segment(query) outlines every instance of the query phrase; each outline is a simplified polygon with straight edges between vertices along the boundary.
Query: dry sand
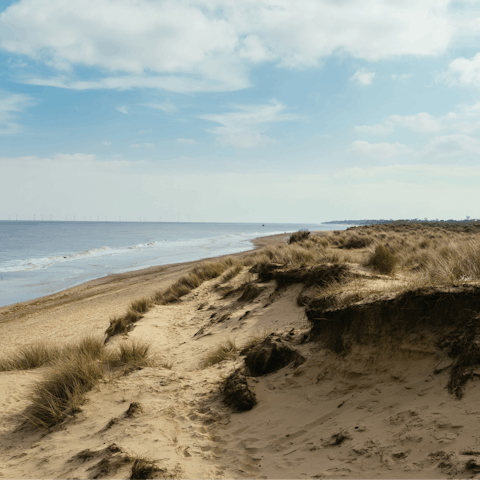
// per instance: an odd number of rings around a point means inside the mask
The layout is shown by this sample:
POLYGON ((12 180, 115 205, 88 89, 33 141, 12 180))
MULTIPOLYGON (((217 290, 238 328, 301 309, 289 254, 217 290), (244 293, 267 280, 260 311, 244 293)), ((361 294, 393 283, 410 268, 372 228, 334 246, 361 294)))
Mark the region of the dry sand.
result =
MULTIPOLYGON (((338 356, 321 348, 320 343, 303 341, 309 326, 303 309, 295 301, 303 285, 291 285, 276 295, 274 281, 258 285, 266 289, 251 303, 238 302, 239 295, 223 298, 216 279, 203 284, 175 305, 153 307, 129 334, 129 338, 149 339, 160 356, 174 363, 173 368, 147 367, 101 384, 90 393, 81 413, 49 431, 17 429, 31 383, 40 378, 44 369, 0 373, 0 478, 129 478, 132 463, 122 462, 122 456, 140 456, 153 460, 165 471, 158 477, 195 478, 435 478, 476 476, 478 472, 464 470, 465 462, 479 457, 461 454, 467 449, 480 455, 480 435, 476 423, 480 418, 480 383, 470 382, 461 401, 446 391, 447 373, 432 374, 444 359, 428 338, 416 339, 392 351, 358 345, 348 355, 338 356), (249 412, 234 413, 222 404, 218 384, 243 363, 242 357, 203 369, 198 367, 208 351, 229 337, 240 345, 258 332, 275 332, 308 360, 296 368, 289 366, 271 374, 247 379, 259 403, 249 412), (140 403, 142 411, 129 419, 126 412, 132 402, 140 403)), ((192 264, 181 264, 107 278, 38 300, 3 309, 0 341, 4 352, 40 338, 51 338, 60 343, 91 333, 103 334, 113 313, 122 313, 133 298, 151 293, 191 268, 192 264)), ((232 281, 234 286, 242 282, 249 273, 246 269, 232 281)), ((124 337, 113 337, 112 344, 124 341, 124 337)), ((259 243, 279 240, 268 238, 259 243)))

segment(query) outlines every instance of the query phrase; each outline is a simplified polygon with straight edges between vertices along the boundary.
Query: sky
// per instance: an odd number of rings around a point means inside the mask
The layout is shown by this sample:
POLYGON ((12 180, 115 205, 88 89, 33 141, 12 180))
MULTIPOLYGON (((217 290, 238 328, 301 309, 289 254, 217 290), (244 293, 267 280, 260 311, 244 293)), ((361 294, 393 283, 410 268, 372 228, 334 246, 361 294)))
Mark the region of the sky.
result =
POLYGON ((480 217, 480 0, 173 0, 0 0, 0 219, 64 218, 208 222, 313 222, 350 219, 451 218, 480 217))

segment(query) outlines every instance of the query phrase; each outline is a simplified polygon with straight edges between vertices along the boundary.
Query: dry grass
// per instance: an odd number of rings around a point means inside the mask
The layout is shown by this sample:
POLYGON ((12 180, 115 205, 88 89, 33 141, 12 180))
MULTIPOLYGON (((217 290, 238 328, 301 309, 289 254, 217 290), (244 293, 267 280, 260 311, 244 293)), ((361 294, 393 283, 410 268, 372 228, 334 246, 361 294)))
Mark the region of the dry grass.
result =
POLYGON ((243 264, 239 262, 230 267, 220 278, 219 281, 220 284, 228 282, 238 275, 242 270, 243 268, 243 264))
POLYGON ((240 350, 242 352, 260 343, 261 343, 269 336, 273 333, 272 331, 265 328, 262 329, 257 331, 252 334, 242 346, 240 350))
POLYGON ((126 334, 133 323, 135 323, 142 318, 144 314, 150 310, 153 305, 153 301, 146 297, 132 301, 125 314, 120 316, 111 317, 109 326, 105 332, 106 337, 105 342, 112 337, 119 334, 126 334))
POLYGON ((80 411, 80 407, 83 403, 85 393, 92 389, 104 376, 104 370, 101 363, 85 355, 77 354, 69 357, 67 361, 59 361, 53 365, 42 380, 34 385, 30 400, 30 404, 23 415, 35 426, 48 428, 60 423, 66 418, 80 411))
POLYGON ((177 302, 183 297, 199 286, 204 282, 218 277, 223 274, 226 270, 238 263, 236 259, 230 258, 220 260, 204 262, 197 266, 166 289, 157 292, 154 296, 154 302, 160 305, 165 305, 177 302))
MULTIPOLYGON (((157 464, 155 462, 143 457, 137 457, 134 462, 132 467, 131 472, 129 479, 132 480, 140 480, 156 478, 167 478, 166 475, 165 477, 166 472, 162 469, 158 468, 157 464)), ((173 478, 169 475, 168 478, 169 478, 173 478)))
POLYGON ((148 342, 140 340, 132 340, 129 342, 124 342, 119 345, 118 351, 113 352, 109 361, 110 364, 123 366, 127 365, 135 367, 151 365, 154 361, 154 356, 152 353, 152 345, 148 342))
POLYGON ((88 337, 75 345, 69 345, 61 349, 62 353, 56 360, 51 363, 42 380, 34 384, 30 397, 30 404, 24 412, 25 418, 35 426, 48 428, 58 424, 77 413, 85 400, 85 394, 103 379, 107 373, 120 366, 129 368, 148 365, 152 360, 150 344, 138 341, 122 344, 118 350, 107 351, 103 345, 103 340, 92 337, 88 337))
POLYGON ((100 358, 103 353, 103 340, 92 336, 88 336, 76 344, 72 343, 61 347, 50 342, 42 341, 37 342, 31 345, 20 347, 18 351, 10 356, 0 360, 0 371, 25 370, 41 367, 52 363, 61 358, 73 356, 80 354, 93 358, 100 358))
POLYGON ((398 262, 398 260, 393 252, 388 248, 381 244, 376 246, 375 250, 368 260, 368 261, 364 264, 373 268, 377 271, 383 274, 391 274, 394 270, 398 262))
POLYGON ((235 341, 231 338, 227 337, 223 342, 209 352, 207 354, 200 363, 200 368, 206 368, 219 363, 225 360, 229 360, 237 358, 238 354, 238 348, 235 341))
POLYGON ((291 234, 287 242, 289 245, 294 243, 301 242, 305 240, 310 236, 311 232, 307 230, 301 230, 291 234))

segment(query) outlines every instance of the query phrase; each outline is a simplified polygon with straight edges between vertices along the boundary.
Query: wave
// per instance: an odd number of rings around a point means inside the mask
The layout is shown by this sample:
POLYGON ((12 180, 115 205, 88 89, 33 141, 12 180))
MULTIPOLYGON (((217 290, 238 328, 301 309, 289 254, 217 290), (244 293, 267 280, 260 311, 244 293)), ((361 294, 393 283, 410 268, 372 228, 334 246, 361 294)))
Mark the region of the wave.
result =
MULTIPOLYGON (((174 257, 185 253, 186 249, 191 249, 204 251, 217 250, 222 254, 222 249, 226 249, 230 248, 234 245, 241 250, 246 250, 244 243, 248 243, 253 239, 266 234, 271 235, 279 233, 286 233, 283 231, 275 232, 231 233, 212 237, 183 240, 156 241, 121 247, 110 247, 106 246, 62 255, 58 254, 46 257, 33 258, 13 260, 7 261, 0 264, 0 273, 17 272, 25 272, 29 271, 49 268, 53 266, 71 262, 103 257, 116 256, 124 254, 129 256, 138 252, 145 252, 146 250, 153 249, 161 256, 170 256, 174 257)), ((139 259, 139 263, 145 261, 139 259)))

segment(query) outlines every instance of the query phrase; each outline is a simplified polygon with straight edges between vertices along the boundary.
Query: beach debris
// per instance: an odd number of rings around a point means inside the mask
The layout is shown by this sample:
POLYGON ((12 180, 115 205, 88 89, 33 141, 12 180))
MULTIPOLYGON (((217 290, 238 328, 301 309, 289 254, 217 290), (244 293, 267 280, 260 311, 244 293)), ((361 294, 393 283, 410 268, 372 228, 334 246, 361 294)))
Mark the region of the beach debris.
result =
POLYGON ((250 388, 247 382, 246 378, 240 370, 237 370, 224 381, 222 393, 223 393, 223 402, 232 409, 238 412, 246 411, 252 409, 257 403, 255 393, 250 388))
POLYGON ((259 376, 275 372, 292 363, 295 368, 304 363, 305 359, 298 351, 284 344, 280 338, 274 338, 270 336, 258 344, 241 351, 241 355, 246 355, 245 362, 252 376, 259 376))

